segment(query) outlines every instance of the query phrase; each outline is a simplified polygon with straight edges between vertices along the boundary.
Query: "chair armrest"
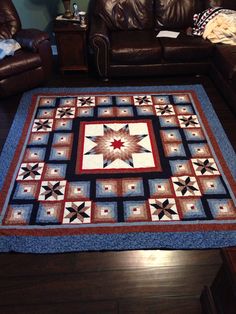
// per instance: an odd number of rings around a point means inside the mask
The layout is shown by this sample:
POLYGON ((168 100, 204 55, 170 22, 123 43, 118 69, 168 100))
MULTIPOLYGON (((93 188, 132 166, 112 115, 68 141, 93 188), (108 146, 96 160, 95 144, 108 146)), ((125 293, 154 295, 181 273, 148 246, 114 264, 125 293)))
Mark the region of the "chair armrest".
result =
POLYGON ((107 79, 108 75, 109 55, 110 45, 109 31, 106 25, 102 19, 98 16, 93 16, 91 20, 90 28, 89 39, 90 46, 94 54, 95 60, 95 64, 97 68, 99 74, 101 78, 107 79))
POLYGON ((10 39, 12 37, 11 34, 10 30, 4 25, 0 25, 0 39, 10 39))
POLYGON ((20 44, 22 48, 25 48, 30 50, 34 52, 38 51, 40 45, 43 41, 48 40, 49 40, 49 35, 45 32, 35 29, 22 29, 16 33, 13 38, 20 44))

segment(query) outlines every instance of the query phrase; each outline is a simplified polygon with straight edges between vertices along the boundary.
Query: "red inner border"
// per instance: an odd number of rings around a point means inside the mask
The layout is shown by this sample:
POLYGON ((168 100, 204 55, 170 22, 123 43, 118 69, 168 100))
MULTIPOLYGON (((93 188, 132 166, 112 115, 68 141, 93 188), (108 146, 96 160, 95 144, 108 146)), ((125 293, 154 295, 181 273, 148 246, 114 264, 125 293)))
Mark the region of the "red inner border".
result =
POLYGON ((103 121, 85 122, 81 122, 80 132, 81 136, 80 135, 81 139, 79 142, 77 152, 77 156, 78 156, 76 164, 76 174, 95 174, 103 172, 104 173, 118 173, 121 171, 126 173, 149 172, 153 171, 158 172, 162 171, 160 159, 154 136, 153 129, 151 122, 148 120, 138 120, 138 122, 135 120, 123 121, 125 120, 116 120, 114 121, 103 121), (85 130, 85 126, 89 124, 123 124, 125 123, 130 123, 128 124, 137 123, 145 123, 147 124, 152 150, 155 167, 141 168, 136 168, 130 169, 130 168, 108 169, 82 169, 82 158, 79 156, 83 156, 84 148, 84 142, 83 142, 85 130))

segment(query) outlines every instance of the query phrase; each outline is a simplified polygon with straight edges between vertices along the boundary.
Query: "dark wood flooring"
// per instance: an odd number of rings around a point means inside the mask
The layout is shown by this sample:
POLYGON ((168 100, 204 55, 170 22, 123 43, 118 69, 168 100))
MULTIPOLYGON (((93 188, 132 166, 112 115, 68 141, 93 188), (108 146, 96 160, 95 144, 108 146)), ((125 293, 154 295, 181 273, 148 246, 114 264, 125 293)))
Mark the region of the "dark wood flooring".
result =
MULTIPOLYGON (((172 250, 143 250, 138 251, 108 252, 95 252, 39 255, 35 254, 20 254, 14 253, 0 254, 0 314, 27 313, 97 313, 143 313, 178 314, 187 313, 194 314, 201 313, 199 298, 204 285, 210 285, 222 263, 220 257, 219 250, 172 250)), ((115 86, 191 84, 202 84, 205 88, 209 97, 234 148, 236 147, 235 118, 228 108, 224 100, 209 79, 204 77, 162 78, 119 79, 104 83, 85 74, 70 73, 63 76, 55 74, 47 86, 115 86)), ((21 94, 0 101, 0 149, 2 148, 12 122, 21 94)))

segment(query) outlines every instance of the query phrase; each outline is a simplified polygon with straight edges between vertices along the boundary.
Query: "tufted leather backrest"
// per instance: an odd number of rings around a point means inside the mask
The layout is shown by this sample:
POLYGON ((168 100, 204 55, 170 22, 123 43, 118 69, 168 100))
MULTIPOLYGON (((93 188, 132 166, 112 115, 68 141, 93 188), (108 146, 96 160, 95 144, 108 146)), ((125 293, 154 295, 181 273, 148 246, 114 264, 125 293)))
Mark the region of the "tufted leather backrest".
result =
POLYGON ((196 12, 200 12, 202 9, 202 5, 201 1, 193 0, 156 0, 155 7, 156 24, 156 28, 175 29, 182 29, 186 28, 191 25, 193 20, 193 16, 196 12))
POLYGON ((185 29, 193 24, 193 15, 202 11, 209 7, 211 2, 216 1, 222 1, 222 7, 236 10, 236 0, 91 0, 91 8, 92 14, 99 15, 105 22, 109 30, 148 29, 155 27, 157 29, 185 29))
POLYGON ((11 0, 0 0, 0 38, 11 38, 17 31, 21 29, 21 24, 20 19, 14 5, 11 0))
POLYGON ((95 11, 94 13, 99 15, 106 23, 107 27, 111 30, 115 30, 117 29, 121 30, 134 29, 148 29, 152 28, 154 24, 153 9, 154 5, 153 0, 94 0, 95 7, 95 11))
POLYGON ((236 0, 202 0, 202 1, 204 4, 205 8, 208 8, 211 4, 214 5, 222 7, 227 9, 236 10, 236 0))

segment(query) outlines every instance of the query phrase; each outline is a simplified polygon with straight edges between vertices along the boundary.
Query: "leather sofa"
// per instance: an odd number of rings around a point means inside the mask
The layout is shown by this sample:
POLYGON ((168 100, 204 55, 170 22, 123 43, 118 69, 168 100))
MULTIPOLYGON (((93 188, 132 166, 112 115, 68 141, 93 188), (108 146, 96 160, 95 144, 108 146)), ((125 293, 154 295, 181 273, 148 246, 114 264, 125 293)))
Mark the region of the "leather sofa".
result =
MULTIPOLYGON (((91 54, 99 77, 105 80, 115 77, 130 76, 149 76, 207 74, 211 75, 214 81, 221 87, 224 82, 224 91, 230 102, 236 103, 236 61, 235 46, 214 44, 200 37, 187 35, 186 30, 193 22, 193 15, 202 11, 209 7, 210 0, 91 0, 89 7, 89 18, 90 22, 89 41, 91 54), (179 31, 180 35, 176 38, 156 38, 160 30, 179 31)), ((228 0, 223 0, 221 7, 236 10, 236 1, 228 0)))
POLYGON ((52 68, 52 57, 51 46, 48 33, 35 29, 22 29, 20 18, 11 0, 0 0, 0 39, 8 39, 13 38, 21 45, 21 49, 17 50, 13 56, 8 56, 0 60, 0 97, 4 97, 33 88, 45 82, 50 75, 52 68))

